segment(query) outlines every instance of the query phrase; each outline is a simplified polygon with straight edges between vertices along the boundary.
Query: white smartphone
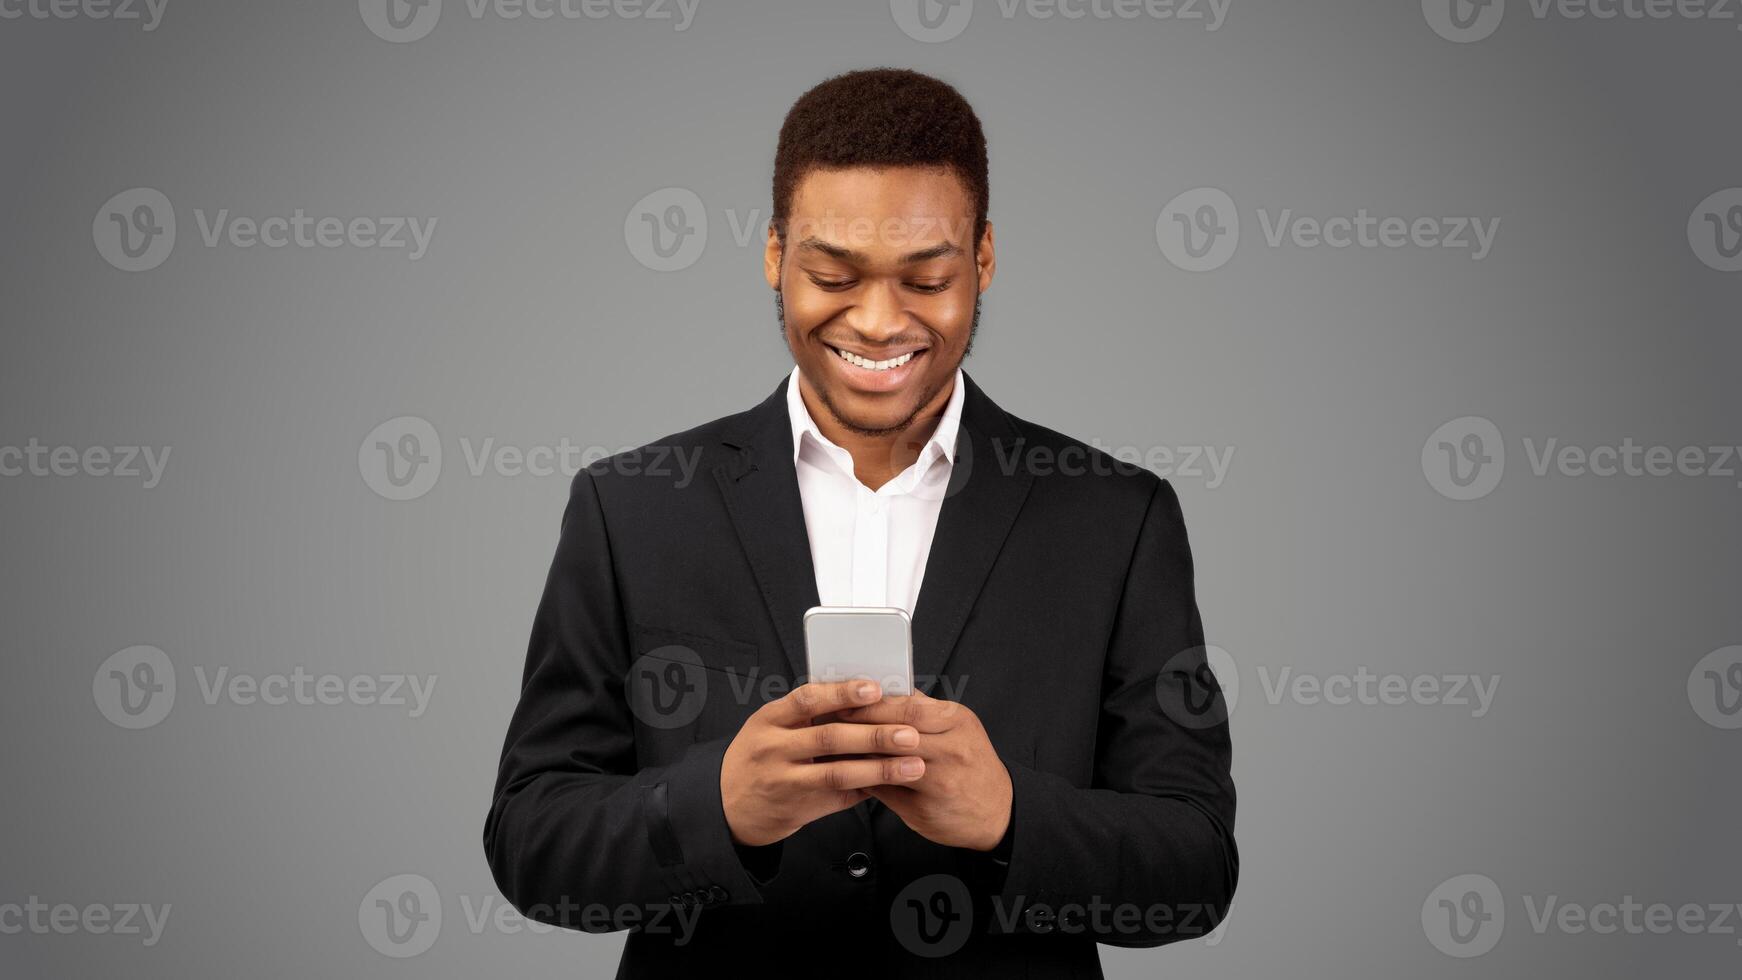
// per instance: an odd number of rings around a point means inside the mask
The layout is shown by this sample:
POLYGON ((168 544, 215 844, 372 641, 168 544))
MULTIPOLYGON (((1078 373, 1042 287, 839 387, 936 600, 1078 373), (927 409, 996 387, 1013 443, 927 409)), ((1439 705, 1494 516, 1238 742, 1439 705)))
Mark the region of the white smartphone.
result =
POLYGON ((905 695, 913 693, 913 678, 910 616, 901 608, 872 607, 818 606, 808 610, 804 617, 808 675, 811 681, 834 682, 864 677, 878 681, 885 695, 905 695))

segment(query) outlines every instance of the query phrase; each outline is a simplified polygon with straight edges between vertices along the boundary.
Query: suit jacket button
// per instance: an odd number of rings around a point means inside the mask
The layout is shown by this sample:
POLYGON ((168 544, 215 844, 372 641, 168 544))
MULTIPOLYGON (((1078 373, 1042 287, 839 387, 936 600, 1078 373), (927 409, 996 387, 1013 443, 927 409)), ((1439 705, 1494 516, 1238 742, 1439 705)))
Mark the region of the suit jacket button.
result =
POLYGON ((684 891, 680 897, 680 904, 687 907, 696 903, 696 896, 694 892, 690 891, 684 891))
POLYGON ((863 878, 870 872, 870 857, 863 852, 853 852, 847 859, 846 868, 849 875, 855 878, 863 878))
POLYGON ((725 903, 729 898, 729 893, 724 887, 718 886, 713 886, 710 890, 710 897, 716 903, 725 903))

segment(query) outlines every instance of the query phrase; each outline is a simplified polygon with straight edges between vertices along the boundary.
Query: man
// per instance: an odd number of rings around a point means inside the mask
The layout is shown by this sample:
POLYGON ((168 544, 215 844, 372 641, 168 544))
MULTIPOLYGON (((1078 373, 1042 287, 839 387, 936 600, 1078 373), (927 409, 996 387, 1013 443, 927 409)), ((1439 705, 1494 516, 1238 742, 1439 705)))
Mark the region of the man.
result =
POLYGON ((527 655, 521 699, 510 724, 483 843, 498 886, 532 919, 593 932, 629 929, 619 976, 694 976, 719 970, 839 976, 1100 976, 1095 943, 1147 947, 1206 935, 1224 916, 1238 877, 1228 725, 1205 657, 1186 534, 1174 490, 1155 476, 1003 411, 961 370, 995 266, 984 137, 974 111, 952 87, 916 72, 883 69, 839 75, 809 91, 791 109, 780 132, 765 267, 795 369, 760 405, 596 465, 576 477, 527 655), (899 606, 912 612, 915 695, 882 697, 875 683, 804 684, 803 613, 817 604, 899 606), (700 457, 689 481, 666 461, 700 457))

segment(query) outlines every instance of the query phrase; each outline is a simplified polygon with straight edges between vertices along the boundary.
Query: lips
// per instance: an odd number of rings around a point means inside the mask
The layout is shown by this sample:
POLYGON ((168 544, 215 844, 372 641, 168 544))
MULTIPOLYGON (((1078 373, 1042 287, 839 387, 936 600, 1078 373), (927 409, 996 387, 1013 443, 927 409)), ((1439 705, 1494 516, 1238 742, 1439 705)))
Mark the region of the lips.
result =
POLYGON ((839 377, 852 388, 871 393, 886 392, 898 389, 917 371, 917 367, 929 353, 929 348, 924 347, 901 349, 878 353, 873 357, 825 344, 831 352, 830 359, 839 377))

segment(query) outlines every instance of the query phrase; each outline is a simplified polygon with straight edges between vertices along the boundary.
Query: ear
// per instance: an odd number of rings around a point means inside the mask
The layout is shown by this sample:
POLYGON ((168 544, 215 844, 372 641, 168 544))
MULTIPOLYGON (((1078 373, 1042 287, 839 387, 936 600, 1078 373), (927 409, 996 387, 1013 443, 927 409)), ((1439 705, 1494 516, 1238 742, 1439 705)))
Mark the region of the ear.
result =
POLYGON ((977 248, 976 258, 978 269, 979 291, 983 293, 988 289, 994 277, 996 265, 993 228, 992 223, 988 220, 977 248))
POLYGON ((781 262, 783 247, 773 222, 770 222, 764 255, 765 269, 765 277, 771 289, 778 291, 781 287, 781 262))

